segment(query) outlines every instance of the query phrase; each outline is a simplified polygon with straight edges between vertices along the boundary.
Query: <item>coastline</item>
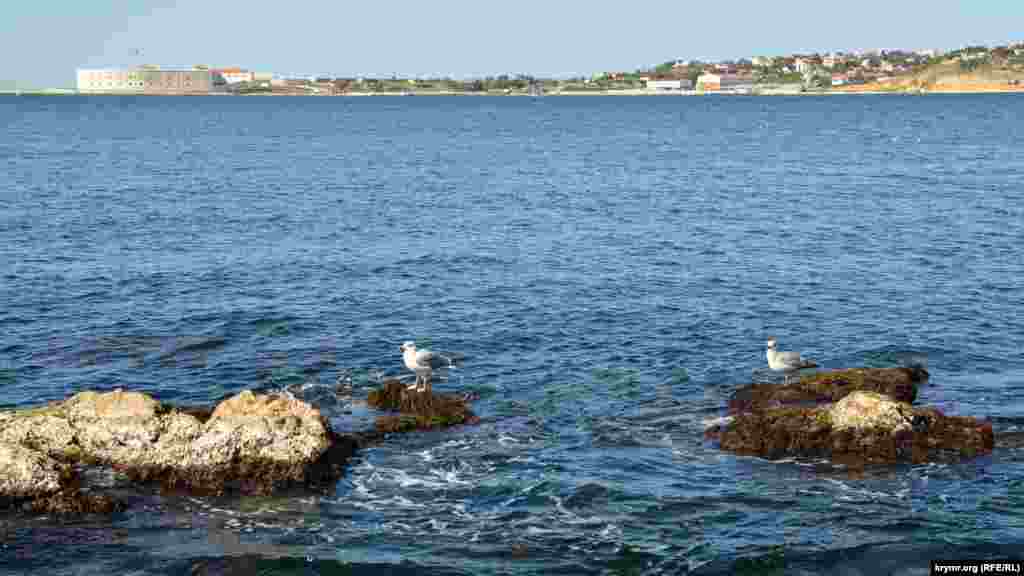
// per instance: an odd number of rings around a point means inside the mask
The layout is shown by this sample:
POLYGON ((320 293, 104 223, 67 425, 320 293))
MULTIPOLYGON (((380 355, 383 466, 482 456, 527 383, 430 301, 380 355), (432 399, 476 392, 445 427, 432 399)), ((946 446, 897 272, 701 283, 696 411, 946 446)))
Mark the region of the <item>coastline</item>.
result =
POLYGON ((66 89, 22 90, 0 90, 0 96, 197 96, 327 97, 405 97, 409 96, 526 97, 534 98, 568 96, 576 97, 606 96, 675 97, 684 96, 754 96, 758 97, 791 96, 874 95, 911 95, 1024 94, 1024 86, 1001 86, 988 84, 969 87, 953 85, 940 85, 927 89, 916 89, 911 87, 857 86, 807 91, 783 89, 756 90, 747 92, 707 91, 657 91, 645 89, 605 90, 566 90, 541 94, 531 94, 527 92, 500 93, 494 92, 428 91, 410 91, 405 93, 387 92, 350 92, 338 94, 296 93, 281 93, 265 92, 245 94, 232 94, 213 92, 202 94, 191 93, 169 94, 80 92, 66 89))

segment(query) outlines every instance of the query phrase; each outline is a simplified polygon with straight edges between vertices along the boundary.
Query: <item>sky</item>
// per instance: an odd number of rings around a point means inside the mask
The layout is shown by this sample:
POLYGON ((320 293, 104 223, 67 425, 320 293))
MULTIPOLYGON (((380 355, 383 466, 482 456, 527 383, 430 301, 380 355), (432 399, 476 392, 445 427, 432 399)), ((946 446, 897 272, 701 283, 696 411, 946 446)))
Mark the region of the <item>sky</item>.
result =
POLYGON ((965 45, 994 45, 1024 41, 1024 0, 861 0, 821 2, 814 0, 737 1, 635 0, 611 2, 607 0, 321 0, 1 0, 0 13, 0 80, 28 87, 73 87, 76 67, 126 67, 140 64, 234 66, 273 73, 351 77, 422 76, 463 78, 520 73, 548 77, 564 77, 646 67, 677 58, 713 61, 761 55, 873 49, 953 49, 965 45))

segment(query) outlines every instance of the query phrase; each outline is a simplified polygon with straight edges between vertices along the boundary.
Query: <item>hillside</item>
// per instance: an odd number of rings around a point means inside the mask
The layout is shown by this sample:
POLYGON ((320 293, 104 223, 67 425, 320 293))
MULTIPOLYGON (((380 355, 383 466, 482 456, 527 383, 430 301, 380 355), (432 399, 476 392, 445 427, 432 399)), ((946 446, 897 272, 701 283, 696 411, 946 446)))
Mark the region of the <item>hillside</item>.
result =
POLYGON ((1024 92, 1024 65, 986 63, 971 67, 962 65, 958 60, 949 60, 931 65, 916 73, 882 82, 839 88, 835 91, 850 92, 890 92, 894 91, 923 92, 1024 92))

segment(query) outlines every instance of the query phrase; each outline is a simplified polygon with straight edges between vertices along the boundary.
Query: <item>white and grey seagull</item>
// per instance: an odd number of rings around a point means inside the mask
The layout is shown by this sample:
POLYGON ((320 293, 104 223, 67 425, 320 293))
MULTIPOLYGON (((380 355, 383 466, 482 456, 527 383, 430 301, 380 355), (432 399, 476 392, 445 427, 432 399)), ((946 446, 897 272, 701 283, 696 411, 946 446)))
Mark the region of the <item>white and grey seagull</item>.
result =
POLYGON ((400 348, 403 354, 403 359, 405 366, 416 373, 416 382, 407 389, 430 393, 432 389, 431 382, 434 366, 439 367, 452 364, 442 356, 429 350, 417 350, 415 343, 411 341, 405 341, 400 348))
POLYGON ((770 337, 767 341, 767 357, 769 368, 775 371, 783 371, 785 375, 784 383, 788 384, 789 377, 801 369, 806 368, 816 367, 817 365, 813 360, 803 359, 799 352, 785 351, 779 351, 776 349, 777 343, 775 337, 770 337))

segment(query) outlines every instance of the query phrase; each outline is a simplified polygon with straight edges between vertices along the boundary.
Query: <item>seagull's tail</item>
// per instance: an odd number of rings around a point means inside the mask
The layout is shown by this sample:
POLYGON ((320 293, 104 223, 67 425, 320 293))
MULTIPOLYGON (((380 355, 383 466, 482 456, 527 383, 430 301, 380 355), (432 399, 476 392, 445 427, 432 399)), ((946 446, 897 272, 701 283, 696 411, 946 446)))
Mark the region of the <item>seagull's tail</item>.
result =
POLYGON ((814 360, 806 359, 801 359, 801 364, 797 367, 800 369, 817 367, 818 365, 814 360))

